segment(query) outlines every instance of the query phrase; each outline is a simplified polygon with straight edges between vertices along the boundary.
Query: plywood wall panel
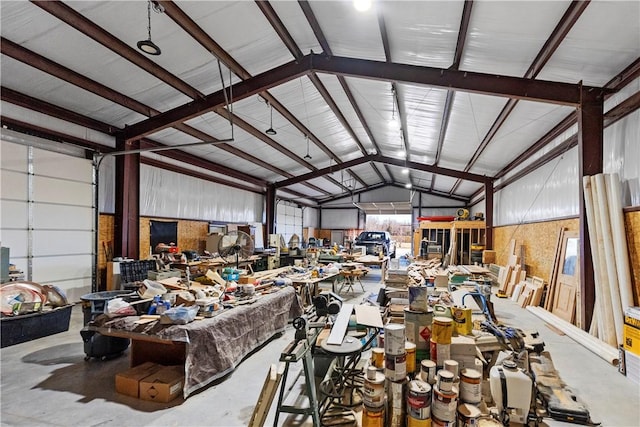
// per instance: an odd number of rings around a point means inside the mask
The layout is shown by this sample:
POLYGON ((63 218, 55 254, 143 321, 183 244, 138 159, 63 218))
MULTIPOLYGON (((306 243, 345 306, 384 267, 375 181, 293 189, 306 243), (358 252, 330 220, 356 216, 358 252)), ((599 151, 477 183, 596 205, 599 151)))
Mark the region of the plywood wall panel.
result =
MULTIPOLYGON (((206 249, 206 240, 210 224, 206 221, 178 220, 178 224, 177 228, 178 238, 177 245, 182 250, 195 250, 201 253, 206 249)), ((140 217, 140 258, 145 259, 151 257, 150 244, 150 220, 165 221, 177 221, 165 218, 158 218, 140 217)))
POLYGON ((554 260, 558 231, 562 226, 571 231, 578 231, 578 218, 557 220, 499 227, 494 228, 494 248, 496 252, 496 264, 501 265, 507 265, 510 239, 516 239, 516 254, 519 255, 519 246, 524 244, 525 252, 525 263, 527 267, 527 275, 540 277, 548 280, 554 260))
POLYGON ((634 301, 634 305, 639 306, 640 304, 640 211, 637 211, 625 213, 625 224, 629 254, 633 285, 634 301))
POLYGON ((98 268, 102 269, 106 268, 106 262, 111 260, 106 260, 105 247, 105 243, 112 253, 113 252, 114 230, 114 215, 100 214, 99 217, 99 221, 98 264, 98 268))

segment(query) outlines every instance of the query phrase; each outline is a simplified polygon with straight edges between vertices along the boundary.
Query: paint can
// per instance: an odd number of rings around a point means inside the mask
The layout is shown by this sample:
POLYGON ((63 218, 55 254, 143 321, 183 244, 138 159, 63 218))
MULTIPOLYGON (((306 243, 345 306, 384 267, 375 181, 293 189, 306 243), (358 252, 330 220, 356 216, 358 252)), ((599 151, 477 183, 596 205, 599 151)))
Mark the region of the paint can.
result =
POLYGON ((459 335, 470 335, 473 329, 472 314, 471 308, 461 307, 454 307, 451 311, 452 315, 454 328, 455 332, 459 335))
POLYGON ((362 427, 385 427, 385 410, 384 406, 375 408, 371 408, 364 405, 363 409, 362 420, 362 427))
POLYGON ((416 370, 416 344, 409 342, 405 342, 406 360, 406 370, 408 374, 413 374, 416 370))
POLYGON ((406 353, 399 355, 395 355, 385 354, 385 377, 391 381, 400 381, 404 380, 407 374, 406 367, 406 353))
POLYGON ((407 381, 406 383, 406 378, 402 381, 394 381, 386 380, 387 397, 387 426, 392 427, 401 427, 405 425, 405 419, 406 415, 405 406, 405 400, 404 398, 407 381))
POLYGON ((436 364, 433 360, 421 360, 421 380, 428 383, 433 386, 436 382, 436 364))
POLYGON ((426 312, 428 309, 428 295, 426 286, 408 286, 408 292, 409 306, 410 310, 418 312, 426 312))
POLYGON ((446 360, 444 360, 443 365, 443 369, 447 371, 452 372, 454 376, 454 382, 458 382, 459 368, 459 364, 456 360, 450 359, 446 360))
POLYGON ((378 369, 382 369, 383 368, 384 358, 384 350, 381 348, 377 347, 372 349, 371 356, 371 365, 378 369))
POLYGON ((433 341, 433 338, 430 343, 430 358, 435 362, 437 367, 442 368, 445 360, 450 359, 450 344, 441 344, 433 341))
POLYGON ((400 355, 405 353, 405 326, 400 324, 389 323, 384 328, 384 350, 386 355, 400 355))
POLYGON ((385 376, 374 367, 370 365, 367 369, 363 387, 363 404, 371 408, 377 408, 384 405, 385 395, 385 376))
POLYGON ((438 389, 445 393, 450 393, 453 388, 455 378, 453 373, 447 370, 443 369, 438 372, 437 385, 438 389))
POLYGON ((453 319, 446 317, 439 316, 433 318, 433 321, 431 333, 431 340, 439 344, 450 344, 453 330, 453 319))
POLYGON ((430 427, 432 426, 432 422, 431 418, 423 419, 418 419, 408 415, 407 420, 407 427, 430 427))
POLYGON ((384 329, 380 331, 377 338, 377 347, 384 349, 384 329))
POLYGON ((441 420, 434 416, 433 415, 431 419, 432 423, 431 426, 434 427, 457 427, 457 421, 447 421, 441 420))
POLYGON ((430 418, 431 412, 431 399, 432 401, 431 392, 432 388, 428 383, 418 380, 414 380, 409 382, 407 390, 407 395, 406 399, 407 407, 407 415, 418 420, 430 418))
POLYGON ((433 311, 429 309, 424 312, 415 311, 405 307, 404 312, 404 322, 406 334, 406 339, 416 345, 418 361, 428 357, 429 345, 428 344, 431 338, 431 331, 433 315, 433 311))
POLYGON ((458 412, 457 416, 458 422, 458 427, 477 427, 479 419, 481 415, 481 411, 475 406, 467 403, 464 403, 458 406, 458 412))
POLYGON ((465 368, 460 373, 460 400, 463 402, 473 404, 479 404, 482 399, 482 395, 481 384, 482 374, 475 369, 465 368))
POLYGON ((432 416, 440 420, 449 422, 456 421, 457 405, 458 407, 457 390, 454 388, 451 392, 446 392, 439 389, 438 386, 434 386, 432 394, 432 416))
POLYGON ((480 417, 478 420, 477 426, 480 427, 502 427, 503 425, 501 422, 489 416, 483 416, 485 417, 480 417))

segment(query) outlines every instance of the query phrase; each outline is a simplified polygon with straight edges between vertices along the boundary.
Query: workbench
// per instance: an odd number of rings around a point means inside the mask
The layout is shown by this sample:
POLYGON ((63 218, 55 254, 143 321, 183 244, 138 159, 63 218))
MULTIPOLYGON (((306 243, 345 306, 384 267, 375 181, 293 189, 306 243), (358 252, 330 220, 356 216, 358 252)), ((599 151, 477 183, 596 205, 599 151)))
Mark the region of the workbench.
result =
POLYGON ((312 305, 312 298, 318 294, 318 284, 322 282, 330 282, 332 287, 332 291, 336 293, 335 285, 341 273, 333 273, 329 274, 325 273, 322 275, 315 278, 310 277, 310 274, 298 275, 291 275, 287 276, 291 279, 293 285, 298 291, 305 305, 312 305))
POLYGON ((366 266, 376 266, 380 267, 381 273, 380 284, 385 284, 387 271, 389 264, 389 257, 385 256, 382 258, 370 255, 366 255, 355 259, 354 262, 362 264, 366 266))
POLYGON ((276 292, 261 296, 256 302, 229 309, 213 317, 194 321, 185 325, 161 325, 157 322, 146 324, 139 324, 140 316, 130 316, 111 319, 97 318, 94 326, 89 325, 90 329, 103 335, 128 338, 131 340, 130 358, 132 367, 147 361, 168 365, 184 364, 185 376, 183 395, 185 399, 192 393, 231 372, 246 355, 270 339, 274 334, 283 331, 289 320, 299 316, 302 312, 298 297, 293 287, 285 287, 276 292))

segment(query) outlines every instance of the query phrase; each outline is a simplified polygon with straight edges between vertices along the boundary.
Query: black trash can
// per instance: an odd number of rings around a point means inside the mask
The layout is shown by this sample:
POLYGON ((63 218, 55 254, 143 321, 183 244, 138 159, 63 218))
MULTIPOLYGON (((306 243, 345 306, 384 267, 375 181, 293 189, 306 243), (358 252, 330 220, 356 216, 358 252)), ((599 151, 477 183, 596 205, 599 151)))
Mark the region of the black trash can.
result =
POLYGON ((132 292, 127 290, 118 290, 116 291, 105 291, 88 294, 81 296, 84 323, 85 327, 80 332, 82 338, 84 343, 85 360, 92 358, 98 358, 104 360, 120 356, 129 346, 130 340, 126 338, 108 336, 104 336, 89 329, 87 325, 99 315, 105 313, 107 306, 107 302, 112 299, 120 297, 129 302, 135 299, 139 298, 136 292, 132 292))

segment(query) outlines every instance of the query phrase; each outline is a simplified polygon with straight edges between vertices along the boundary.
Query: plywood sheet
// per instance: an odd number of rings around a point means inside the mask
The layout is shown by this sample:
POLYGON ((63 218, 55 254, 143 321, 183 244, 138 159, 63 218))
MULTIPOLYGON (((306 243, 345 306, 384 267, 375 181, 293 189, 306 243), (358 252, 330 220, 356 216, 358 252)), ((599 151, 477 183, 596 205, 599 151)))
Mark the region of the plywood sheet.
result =
POLYGON ((640 306, 640 210, 635 210, 634 212, 625 212, 625 223, 628 248, 633 285, 634 299, 634 306, 640 306))
MULTIPOLYGON (((178 224, 177 228, 178 238, 177 245, 182 250, 195 250, 201 253, 206 249, 206 242, 209 226, 208 221, 181 220, 177 220, 178 224)), ((150 220, 166 221, 166 218, 160 219, 158 218, 140 217, 140 259, 145 259, 151 257, 150 238, 150 220)))
POLYGON ((105 269, 107 261, 111 261, 106 258, 105 248, 110 249, 113 253, 114 229, 114 215, 102 214, 99 217, 99 230, 98 237, 99 239, 98 264, 99 269, 105 269))
MULTIPOLYGON (((494 247, 497 256, 496 265, 508 265, 509 247, 510 239, 514 239, 520 244, 524 246, 527 254, 527 273, 531 275, 545 278, 550 276, 554 258, 558 227, 565 227, 569 230, 578 230, 578 218, 567 219, 499 227, 494 227, 494 247)), ((636 234, 640 234, 640 219, 638 219, 636 234)))
POLYGON ((356 322, 361 325, 380 328, 384 327, 380 313, 379 308, 375 306, 357 305, 355 307, 356 318, 356 322))

